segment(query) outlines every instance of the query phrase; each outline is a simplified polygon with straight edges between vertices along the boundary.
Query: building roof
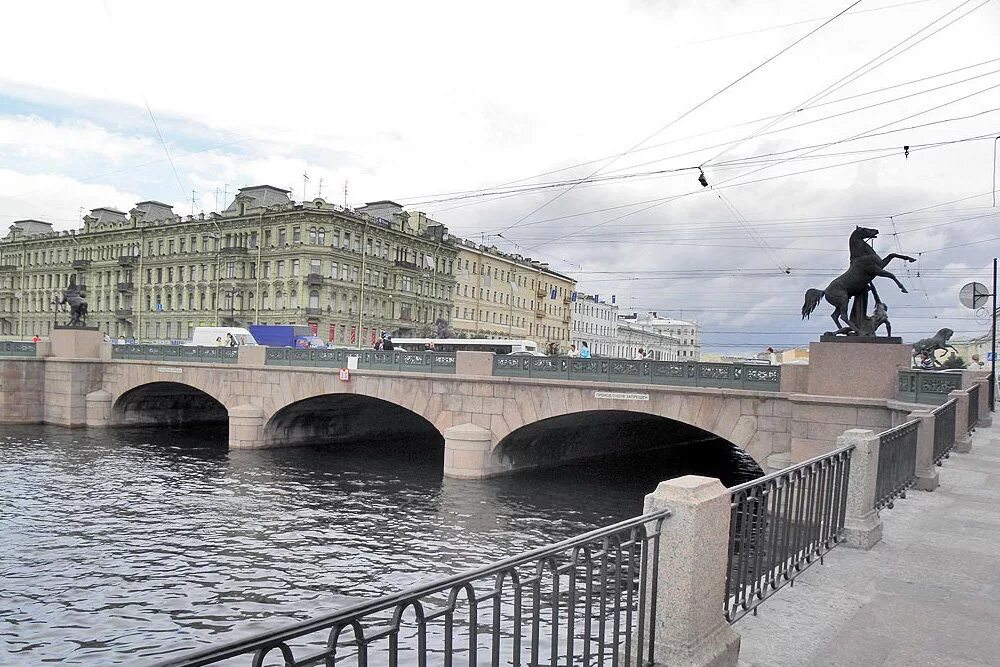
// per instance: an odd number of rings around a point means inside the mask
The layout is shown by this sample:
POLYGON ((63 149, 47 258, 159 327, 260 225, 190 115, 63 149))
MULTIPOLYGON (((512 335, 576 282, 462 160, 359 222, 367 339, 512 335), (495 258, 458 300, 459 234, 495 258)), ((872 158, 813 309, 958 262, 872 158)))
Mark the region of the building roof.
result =
POLYGON ((227 212, 233 212, 239 209, 238 202, 249 198, 252 200, 249 204, 249 208, 257 208, 270 206, 280 204, 287 204, 291 201, 288 195, 291 191, 265 184, 240 188, 238 193, 231 204, 224 210, 227 212))
POLYGON ((400 208, 405 208, 400 204, 391 200, 379 200, 372 202, 366 202, 365 206, 389 205, 400 208))
POLYGON ((136 206, 140 206, 146 204, 150 204, 172 209, 172 205, 168 204, 155 200, 147 200, 141 201, 136 203, 136 206))

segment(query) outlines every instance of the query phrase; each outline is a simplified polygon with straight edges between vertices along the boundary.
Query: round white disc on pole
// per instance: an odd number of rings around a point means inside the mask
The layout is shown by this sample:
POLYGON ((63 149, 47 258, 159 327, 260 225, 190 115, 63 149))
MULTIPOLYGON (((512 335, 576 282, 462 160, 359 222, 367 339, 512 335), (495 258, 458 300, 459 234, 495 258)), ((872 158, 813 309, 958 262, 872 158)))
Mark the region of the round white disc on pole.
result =
POLYGON ((961 304, 970 309, 977 309, 982 308, 987 305, 987 301, 991 294, 984 284, 977 282, 970 282, 961 288, 959 296, 961 304))

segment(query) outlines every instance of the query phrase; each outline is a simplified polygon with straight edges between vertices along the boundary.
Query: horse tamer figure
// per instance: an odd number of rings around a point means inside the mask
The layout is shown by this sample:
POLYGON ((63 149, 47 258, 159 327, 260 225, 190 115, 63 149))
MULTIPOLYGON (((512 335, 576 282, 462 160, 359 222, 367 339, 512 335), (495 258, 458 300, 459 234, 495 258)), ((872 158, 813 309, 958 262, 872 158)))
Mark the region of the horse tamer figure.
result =
POLYGON ((56 299, 56 304, 61 305, 66 304, 70 304, 70 318, 66 326, 73 327, 85 327, 88 310, 88 305, 84 295, 76 285, 75 276, 71 276, 69 284, 61 297, 56 299))
POLYGON ((824 297, 835 308, 831 316, 838 328, 834 333, 872 336, 881 324, 889 325, 885 313, 887 309, 881 301, 873 283, 875 277, 885 277, 894 281, 903 293, 907 293, 906 289, 893 274, 885 270, 885 266, 893 259, 899 258, 914 263, 914 258, 894 253, 887 255, 884 259, 865 241, 878 237, 879 231, 871 228, 857 227, 849 239, 850 255, 850 265, 847 271, 833 280, 825 290, 807 289, 801 317, 807 319, 824 297), (867 299, 869 291, 875 297, 876 311, 874 318, 867 315, 867 299), (850 298, 855 299, 850 309, 850 298))

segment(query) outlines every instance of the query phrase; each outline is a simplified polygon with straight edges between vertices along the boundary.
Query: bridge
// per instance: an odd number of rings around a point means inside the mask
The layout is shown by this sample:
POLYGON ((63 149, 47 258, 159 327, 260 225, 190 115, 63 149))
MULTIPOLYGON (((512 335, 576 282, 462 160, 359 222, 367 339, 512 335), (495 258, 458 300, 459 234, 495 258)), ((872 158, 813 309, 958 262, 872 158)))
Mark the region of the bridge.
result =
MULTIPOLYGON (((815 367, 498 356, 487 353, 425 353, 249 347, 227 348, 104 344, 82 332, 54 332, 53 343, 0 343, 0 421, 58 424, 73 427, 109 427, 132 424, 172 424, 205 421, 228 422, 228 445, 233 449, 291 446, 334 440, 351 431, 373 437, 392 433, 431 433, 443 443, 445 476, 479 478, 615 452, 619 443, 585 439, 549 452, 538 442, 547 430, 656 417, 687 439, 721 438, 745 450, 763 470, 776 470, 832 450, 840 433, 853 428, 887 428, 902 422, 923 403, 939 403, 975 379, 956 375, 935 383, 900 373, 893 367, 887 381, 864 397, 830 395, 824 381, 822 353, 815 367), (353 366, 346 378, 339 370, 353 366)), ((665 443, 648 441, 632 447, 658 448, 665 443)))

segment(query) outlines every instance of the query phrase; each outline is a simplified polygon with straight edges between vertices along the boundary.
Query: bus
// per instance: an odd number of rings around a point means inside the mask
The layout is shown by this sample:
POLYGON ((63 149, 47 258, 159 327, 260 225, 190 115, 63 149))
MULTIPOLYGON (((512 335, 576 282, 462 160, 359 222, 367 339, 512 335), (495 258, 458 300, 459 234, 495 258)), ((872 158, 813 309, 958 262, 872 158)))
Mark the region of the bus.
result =
POLYGON ((492 352, 496 354, 522 354, 543 356, 535 342, 528 340, 498 339, 442 339, 420 338, 394 338, 392 340, 394 347, 401 347, 408 351, 417 351, 424 350, 428 344, 433 344, 436 351, 449 352, 462 351, 492 352))

